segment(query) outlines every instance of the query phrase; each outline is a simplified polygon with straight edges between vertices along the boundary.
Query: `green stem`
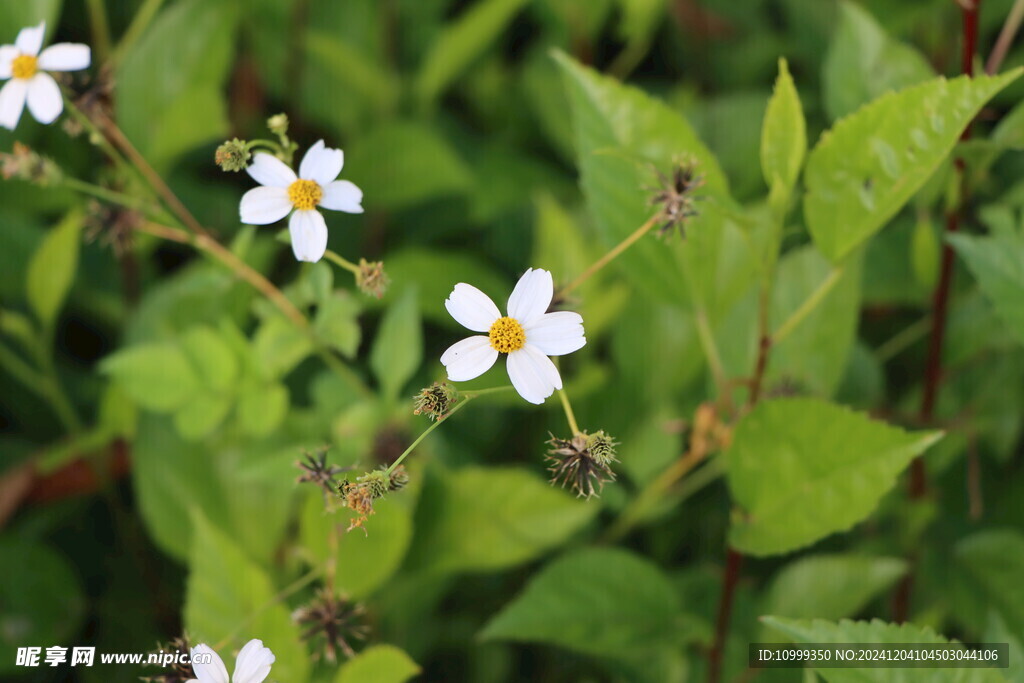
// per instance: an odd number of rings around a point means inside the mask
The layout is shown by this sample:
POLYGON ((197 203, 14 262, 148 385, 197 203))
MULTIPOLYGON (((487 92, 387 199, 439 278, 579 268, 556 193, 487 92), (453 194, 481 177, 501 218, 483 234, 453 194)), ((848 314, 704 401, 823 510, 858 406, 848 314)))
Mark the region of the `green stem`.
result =
POLYGON ((96 56, 94 63, 103 64, 110 55, 110 30, 104 0, 86 0, 92 34, 92 47, 96 56))
POLYGON ((875 355, 878 361, 885 364, 914 344, 927 336, 933 327, 933 316, 928 315, 908 326, 876 348, 875 355))
POLYGON ((558 392, 569 426, 574 436, 575 436, 581 433, 567 394, 564 390, 559 389, 558 392))
POLYGON ((321 568, 315 568, 287 586, 274 596, 259 607, 240 625, 226 637, 212 648, 216 651, 223 649, 245 629, 255 622, 262 614, 275 605, 281 602, 308 585, 314 580, 319 577, 322 572, 321 568))
POLYGON ((705 312, 700 306, 694 313, 695 322, 697 329, 699 341, 706 357, 714 380, 721 396, 728 400, 729 384, 715 339, 705 312))
POLYGON ((83 194, 91 196, 106 202, 141 212, 151 218, 158 220, 164 220, 171 218, 162 211, 158 210, 148 201, 122 193, 72 177, 65 176, 60 181, 68 188, 83 194))
POLYGON ((14 352, 0 343, 0 366, 6 370, 25 387, 42 398, 49 399, 44 388, 45 378, 14 352))
POLYGON ((792 333, 816 308, 839 282, 844 272, 844 268, 840 266, 833 269, 826 278, 811 294, 779 327, 772 335, 771 340, 772 345, 778 344, 792 333))
POLYGON ((468 392, 462 394, 462 400, 455 405, 444 417, 440 418, 434 422, 423 432, 413 442, 385 471, 385 475, 390 476, 393 472, 404 460, 427 436, 474 399, 486 389, 474 395, 468 392))
POLYGON ((67 432, 76 433, 82 430, 83 424, 74 408, 72 403, 67 396, 59 379, 53 359, 53 353, 52 332, 44 333, 46 341, 39 347, 38 359, 43 378, 42 388, 55 413, 67 432))
POLYGON ((658 222, 661 214, 655 214, 630 235, 599 259, 568 285, 563 288, 556 293, 556 299, 563 299, 587 280, 602 269, 650 231, 658 222))
POLYGON ((329 249, 325 253, 326 258, 342 268, 348 270, 358 277, 361 271, 359 266, 349 261, 330 249, 329 249))
POLYGON ((163 4, 165 0, 146 0, 136 13, 134 18, 115 49, 111 59, 111 66, 116 67, 149 26, 163 4))

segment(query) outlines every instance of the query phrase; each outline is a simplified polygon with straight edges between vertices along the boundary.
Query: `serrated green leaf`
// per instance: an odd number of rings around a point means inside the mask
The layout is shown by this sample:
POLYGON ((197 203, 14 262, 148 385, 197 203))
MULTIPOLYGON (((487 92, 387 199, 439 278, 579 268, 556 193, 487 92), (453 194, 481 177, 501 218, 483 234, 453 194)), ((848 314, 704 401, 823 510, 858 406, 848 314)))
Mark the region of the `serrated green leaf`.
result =
MULTIPOLYGON (((843 620, 836 623, 823 620, 801 621, 772 616, 761 617, 764 623, 798 643, 848 644, 855 643, 895 644, 902 643, 941 644, 952 642, 929 628, 908 624, 889 624, 876 619, 869 622, 843 620)), ((930 668, 923 670, 900 668, 838 668, 814 667, 815 671, 829 683, 1000 683, 1005 681, 997 671, 989 669, 947 668, 930 668)))
POLYGON ((418 517, 422 522, 417 531, 413 553, 415 564, 435 572, 476 571, 493 571, 525 562, 561 544, 597 514, 600 505, 575 499, 529 473, 517 469, 468 467, 459 470, 432 475, 422 495, 418 517))
POLYGON ((271 434, 280 426, 287 414, 290 401, 288 389, 283 383, 271 383, 260 386, 251 386, 244 390, 239 398, 237 406, 239 426, 244 433, 253 436, 265 436, 271 434))
POLYGON ((896 477, 912 460, 940 438, 941 432, 906 432, 840 406, 815 399, 798 398, 762 402, 739 423, 726 456, 728 484, 740 511, 734 518, 729 536, 730 544, 743 553, 760 556, 779 554, 801 548, 836 532, 845 531, 870 515, 883 495, 895 485, 896 477))
POLYGON ((26 288, 27 298, 41 325, 45 330, 52 327, 70 289, 77 270, 80 247, 80 235, 83 217, 80 212, 71 212, 55 228, 46 235, 28 264, 26 288))
POLYGON ((143 407, 158 412, 171 412, 182 406, 200 387, 201 383, 186 355, 178 346, 171 344, 144 344, 126 347, 103 360, 100 366, 102 372, 111 376, 133 400, 143 407))
POLYGON ((1020 579, 1024 569, 1024 536, 1018 530, 1006 529, 978 531, 957 544, 955 554, 958 563, 965 567, 991 606, 1002 618, 1009 630, 1019 639, 1024 639, 1024 586, 1020 579))
POLYGON ((233 350, 211 326, 198 326, 187 331, 181 338, 182 347, 194 367, 201 382, 214 391, 223 394, 227 393, 234 388, 240 370, 239 361, 233 350))
MULTIPOLYGON (((310 671, 309 656, 285 605, 275 598, 277 591, 263 569, 251 561, 231 539, 215 528, 198 512, 193 519, 194 532, 191 549, 183 619, 185 629, 196 642, 218 643, 227 638, 229 648, 238 649, 252 638, 259 638, 276 655, 271 674, 275 679, 286 681, 305 681, 310 671)), ((230 661, 227 651, 220 653, 223 659, 230 661)))
POLYGON ((197 441, 209 435, 222 423, 232 408, 233 402, 232 398, 227 396, 208 394, 200 392, 191 396, 174 415, 174 425, 183 438, 190 441, 197 441))
POLYGON ((872 599, 892 586, 907 571, 907 564, 903 559, 847 554, 814 555, 801 558, 785 566, 777 573, 768 589, 763 608, 764 613, 793 618, 811 618, 836 619, 855 616, 872 599))
POLYGON ((833 120, 848 115, 864 104, 888 91, 901 89, 935 77, 934 71, 925 58, 916 49, 891 38, 871 15, 857 3, 845 1, 840 3, 840 25, 829 47, 823 67, 823 89, 826 109, 833 120))
POLYGON ((761 165, 766 184, 771 189, 776 182, 782 182, 787 198, 797 181, 807 149, 806 125, 800 100, 785 59, 779 59, 779 72, 772 97, 769 101, 763 122, 761 142, 761 165))
POLYGON ((677 592, 655 564, 625 550, 606 548, 592 548, 574 552, 554 560, 533 577, 523 592, 489 621, 480 635, 482 639, 527 641, 551 644, 592 655, 606 657, 627 657, 677 644, 677 620, 681 607, 677 592))
POLYGON ((410 286, 389 308, 381 324, 371 353, 370 364, 380 384, 385 397, 395 399, 418 368, 422 360, 422 328, 417 295, 415 286, 410 286))
POLYGON ((961 133, 987 101, 1021 74, 1019 69, 1000 76, 960 77, 949 81, 939 78, 899 92, 886 94, 840 121, 822 137, 809 156, 805 177, 807 191, 804 202, 805 219, 812 236, 824 254, 833 261, 841 260, 885 225, 924 184, 955 145, 961 133))
POLYGON ((964 260, 977 281, 982 292, 993 305, 997 314, 1020 343, 1024 343, 1024 235, 1001 233, 983 237, 960 235, 949 235, 948 240, 964 260))
POLYGON ((528 0, 483 0, 472 5, 456 19, 447 25, 435 41, 422 61, 414 86, 417 97, 422 103, 429 103, 436 99, 469 65, 487 49, 528 0))
POLYGON ((334 679, 334 683, 403 683, 420 673, 421 669, 403 650, 391 645, 374 645, 364 650, 343 665, 334 679))

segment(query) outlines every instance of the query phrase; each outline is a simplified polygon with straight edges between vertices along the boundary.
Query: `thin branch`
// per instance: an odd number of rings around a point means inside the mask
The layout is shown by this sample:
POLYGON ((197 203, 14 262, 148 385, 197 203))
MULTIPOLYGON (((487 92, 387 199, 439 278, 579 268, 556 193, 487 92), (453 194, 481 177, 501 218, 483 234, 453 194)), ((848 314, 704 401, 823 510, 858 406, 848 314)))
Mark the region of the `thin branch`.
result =
POLYGON ((990 54, 985 67, 985 74, 992 75, 997 73, 1012 45, 1024 17, 1024 0, 1016 0, 1007 16, 996 43, 990 54))

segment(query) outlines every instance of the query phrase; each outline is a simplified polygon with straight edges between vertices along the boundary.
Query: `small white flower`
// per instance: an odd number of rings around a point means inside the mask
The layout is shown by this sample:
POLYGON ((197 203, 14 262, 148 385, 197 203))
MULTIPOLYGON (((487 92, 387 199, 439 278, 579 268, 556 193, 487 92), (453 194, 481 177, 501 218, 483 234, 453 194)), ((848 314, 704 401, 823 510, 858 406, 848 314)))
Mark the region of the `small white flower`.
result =
POLYGON ((261 186, 247 192, 241 200, 240 215, 243 223, 254 225, 272 224, 291 214, 289 225, 294 254, 299 261, 317 262, 322 258, 326 250, 328 236, 326 222, 316 207, 352 213, 362 213, 362 191, 350 181, 336 180, 343 167, 344 157, 342 150, 327 148, 321 139, 308 150, 300 165, 298 175, 284 163, 270 154, 257 153, 247 171, 261 186))
POLYGON ((204 644, 200 644, 191 649, 193 671, 197 678, 187 683, 262 683, 267 677, 275 660, 275 656, 269 648, 264 647, 260 639, 252 639, 242 648, 237 657, 234 672, 230 679, 223 661, 212 648, 204 644), (210 655, 210 663, 196 663, 197 655, 210 655))
POLYGON ((562 385, 558 370, 548 357, 564 355, 582 348, 586 343, 581 315, 573 312, 546 312, 553 298, 553 280, 550 272, 540 269, 529 269, 520 279, 508 300, 508 316, 503 317, 494 302, 478 289, 465 283, 457 284, 444 305, 455 320, 472 331, 487 332, 487 336, 471 336, 453 345, 440 357, 451 381, 467 381, 480 376, 496 362, 499 353, 508 353, 507 370, 513 386, 524 399, 535 404, 540 404, 562 385))
POLYGON ((45 21, 37 26, 23 29, 19 32, 14 45, 0 45, 0 80, 11 79, 0 90, 0 126, 13 130, 17 126, 26 104, 36 120, 44 124, 51 124, 63 112, 63 101, 60 89, 56 82, 46 71, 57 72, 82 70, 90 67, 91 51, 87 45, 66 43, 56 44, 41 51, 45 30, 45 21))

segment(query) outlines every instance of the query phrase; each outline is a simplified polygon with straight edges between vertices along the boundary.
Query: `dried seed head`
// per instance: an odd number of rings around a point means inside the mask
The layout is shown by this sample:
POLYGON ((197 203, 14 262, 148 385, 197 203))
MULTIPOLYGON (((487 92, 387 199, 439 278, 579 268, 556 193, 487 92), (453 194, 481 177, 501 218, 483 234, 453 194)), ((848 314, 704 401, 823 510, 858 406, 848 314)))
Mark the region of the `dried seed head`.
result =
POLYGON ((352 469, 351 467, 345 468, 334 465, 328 465, 326 459, 328 448, 324 446, 314 454, 304 453, 305 461, 296 461, 295 465, 304 472, 296 479, 297 483, 312 483, 323 489, 325 496, 333 494, 337 486, 334 477, 338 474, 352 469))
MULTIPOLYGON (((185 683, 196 679, 191 663, 184 663, 180 661, 171 661, 159 675, 140 677, 140 680, 152 683, 185 683)), ((191 654, 191 647, 187 637, 183 636, 174 639, 166 644, 158 644, 156 654, 160 655, 181 653, 186 654, 191 654)))
POLYGON ((693 193, 704 184, 704 176, 695 174, 696 162, 692 160, 675 162, 669 178, 656 168, 654 169, 659 181, 659 187, 653 189, 649 204, 658 208, 659 236, 666 236, 677 228, 680 235, 685 238, 685 226, 689 219, 697 215, 696 202, 702 199, 693 193))
POLYGON ((360 604, 351 602, 345 598, 335 596, 329 589, 320 589, 310 603, 295 610, 292 615, 293 621, 303 629, 302 638, 310 641, 314 646, 314 658, 323 657, 327 662, 336 663, 338 649, 347 657, 353 657, 355 653, 349 641, 362 641, 368 636, 369 628, 363 622, 365 608, 360 604))
POLYGON ((267 128, 274 134, 280 136, 285 136, 288 131, 290 123, 287 114, 281 113, 270 117, 267 121, 267 128))
POLYGON ((387 290, 390 284, 390 280, 383 268, 383 262, 370 262, 361 258, 359 264, 359 272, 356 276, 356 283, 361 292, 367 295, 380 299, 387 290))
MULTIPOLYGON (((354 511, 358 515, 351 520, 347 531, 351 531, 356 528, 361 528, 365 531, 365 523, 370 515, 375 514, 373 503, 376 499, 382 498, 391 490, 392 478, 382 469, 369 472, 357 478, 355 482, 343 481, 338 489, 343 505, 354 511)), ((398 467, 394 472, 398 473, 398 467)))
POLYGON ((252 154, 247 143, 237 138, 225 142, 218 147, 215 153, 215 163, 223 170, 227 172, 237 172, 247 168, 252 157, 252 154))
POLYGON ((0 153, 0 174, 6 180, 15 179, 24 180, 45 187, 59 184, 63 177, 61 169, 54 161, 35 152, 27 146, 19 142, 15 142, 11 153, 0 153))
POLYGON ((451 408, 459 399, 459 393, 457 389, 445 382, 436 382, 421 390, 418 395, 414 397, 414 415, 424 414, 432 421, 442 419, 447 415, 451 408))
POLYGON ((581 497, 589 498, 598 494, 606 482, 614 481, 616 477, 610 466, 612 462, 617 462, 614 449, 616 442, 602 430, 591 435, 580 433, 567 440, 553 437, 547 442, 551 447, 546 456, 549 466, 552 484, 559 484, 563 489, 567 486, 581 497))
POLYGON ((409 476, 404 466, 405 465, 398 465, 390 476, 389 487, 389 491, 398 491, 405 487, 409 482, 409 476))

